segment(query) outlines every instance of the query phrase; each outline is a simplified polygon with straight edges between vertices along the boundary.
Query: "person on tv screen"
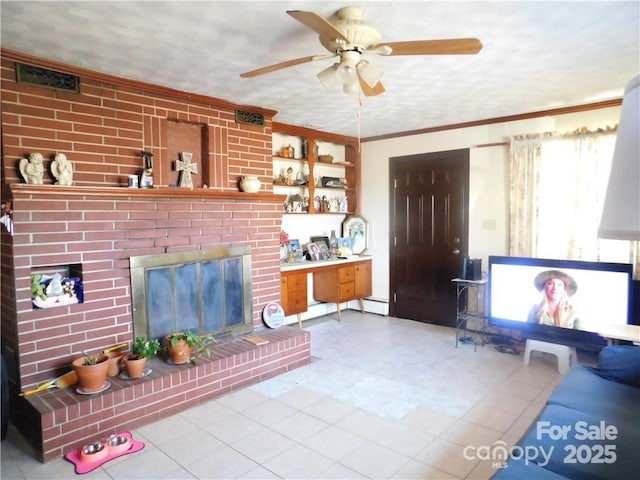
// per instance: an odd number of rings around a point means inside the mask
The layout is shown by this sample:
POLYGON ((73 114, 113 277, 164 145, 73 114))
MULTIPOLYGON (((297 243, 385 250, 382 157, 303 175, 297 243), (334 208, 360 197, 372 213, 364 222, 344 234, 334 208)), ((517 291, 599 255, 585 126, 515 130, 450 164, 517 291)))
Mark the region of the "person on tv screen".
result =
POLYGON ((540 273, 534 278, 534 284, 537 290, 541 292, 542 298, 540 302, 535 304, 529 312, 527 319, 528 322, 544 325, 555 326, 566 328, 577 328, 578 319, 575 306, 570 299, 576 292, 578 287, 576 282, 570 275, 558 270, 548 270, 540 273))

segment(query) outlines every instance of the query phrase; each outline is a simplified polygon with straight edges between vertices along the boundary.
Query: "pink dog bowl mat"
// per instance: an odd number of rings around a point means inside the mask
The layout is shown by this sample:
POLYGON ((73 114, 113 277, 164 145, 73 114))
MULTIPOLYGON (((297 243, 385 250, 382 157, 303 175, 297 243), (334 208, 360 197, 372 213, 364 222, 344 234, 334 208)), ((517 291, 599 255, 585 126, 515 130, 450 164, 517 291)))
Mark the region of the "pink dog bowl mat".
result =
POLYGON ((64 458, 75 465, 75 474, 83 474, 88 473, 103 465, 105 463, 113 459, 139 451, 143 449, 145 445, 143 442, 139 442, 133 439, 130 432, 122 432, 120 435, 128 438, 131 444, 130 448, 122 452, 109 454, 100 460, 93 462, 85 462, 81 460, 81 456, 82 448, 66 454, 64 458))

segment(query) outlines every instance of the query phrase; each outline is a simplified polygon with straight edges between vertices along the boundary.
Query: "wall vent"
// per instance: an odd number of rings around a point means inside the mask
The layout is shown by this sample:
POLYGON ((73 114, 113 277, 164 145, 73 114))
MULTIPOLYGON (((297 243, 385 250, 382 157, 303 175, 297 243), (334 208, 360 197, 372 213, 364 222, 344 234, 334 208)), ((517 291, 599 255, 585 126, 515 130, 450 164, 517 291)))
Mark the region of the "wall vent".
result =
POLYGON ((80 81, 78 76, 55 71, 39 67, 18 63, 16 63, 16 74, 18 83, 27 84, 72 92, 79 93, 79 85, 80 81))
POLYGON ((265 126, 265 118, 263 114, 252 112, 240 110, 235 110, 235 117, 236 123, 246 124, 263 127, 265 126))

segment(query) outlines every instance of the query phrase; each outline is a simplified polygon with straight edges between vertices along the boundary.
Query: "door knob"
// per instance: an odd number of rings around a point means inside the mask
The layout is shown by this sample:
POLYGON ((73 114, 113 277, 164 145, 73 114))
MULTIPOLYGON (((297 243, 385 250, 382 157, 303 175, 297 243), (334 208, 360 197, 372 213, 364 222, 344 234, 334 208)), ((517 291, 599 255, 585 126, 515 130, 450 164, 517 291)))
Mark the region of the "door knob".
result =
POLYGON ((460 250, 456 248, 450 252, 455 255, 459 255, 460 254, 460 250))

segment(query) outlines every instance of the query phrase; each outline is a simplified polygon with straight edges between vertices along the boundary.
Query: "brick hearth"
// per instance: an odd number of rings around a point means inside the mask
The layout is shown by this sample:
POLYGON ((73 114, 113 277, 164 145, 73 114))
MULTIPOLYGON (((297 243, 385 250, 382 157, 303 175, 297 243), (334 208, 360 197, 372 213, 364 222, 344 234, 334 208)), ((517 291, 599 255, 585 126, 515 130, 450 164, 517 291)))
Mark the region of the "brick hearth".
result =
POLYGON ((211 357, 199 359, 196 366, 170 364, 159 358, 151 358, 146 365, 153 371, 150 375, 138 380, 125 380, 118 377, 109 377, 110 386, 104 393, 90 395, 79 395, 73 387, 45 392, 27 397, 28 401, 23 404, 21 414, 37 420, 26 426, 27 437, 40 456, 40 461, 47 462, 93 441, 156 421, 218 396, 285 372, 310 362, 310 334, 293 327, 283 327, 276 330, 261 331, 259 336, 269 341, 266 345, 257 346, 238 338, 214 345, 211 357))

